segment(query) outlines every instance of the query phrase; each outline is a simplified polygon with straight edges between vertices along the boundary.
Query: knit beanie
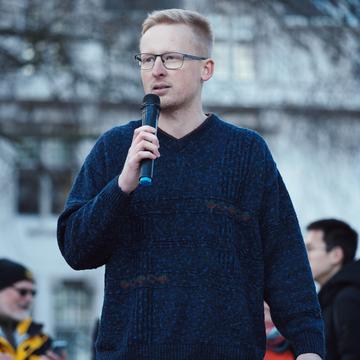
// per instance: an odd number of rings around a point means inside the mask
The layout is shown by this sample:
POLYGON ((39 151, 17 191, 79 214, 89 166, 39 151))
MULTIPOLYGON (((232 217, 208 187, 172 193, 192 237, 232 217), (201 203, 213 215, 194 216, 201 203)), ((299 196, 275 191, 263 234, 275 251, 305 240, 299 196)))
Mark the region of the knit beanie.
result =
POLYGON ((0 261, 0 291, 5 288, 12 286, 15 283, 19 281, 25 280, 29 281, 34 282, 33 276, 31 272, 21 264, 11 261, 12 260, 2 258, 0 261))

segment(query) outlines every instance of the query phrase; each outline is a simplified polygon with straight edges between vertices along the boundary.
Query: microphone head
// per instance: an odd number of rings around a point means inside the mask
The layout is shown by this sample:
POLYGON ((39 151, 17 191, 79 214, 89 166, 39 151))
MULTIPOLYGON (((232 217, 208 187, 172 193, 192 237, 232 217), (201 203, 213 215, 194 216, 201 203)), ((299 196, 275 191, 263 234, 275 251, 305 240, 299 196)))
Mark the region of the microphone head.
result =
POLYGON ((143 106, 150 105, 160 105, 160 98, 159 96, 155 94, 149 93, 150 94, 146 94, 143 99, 143 106))

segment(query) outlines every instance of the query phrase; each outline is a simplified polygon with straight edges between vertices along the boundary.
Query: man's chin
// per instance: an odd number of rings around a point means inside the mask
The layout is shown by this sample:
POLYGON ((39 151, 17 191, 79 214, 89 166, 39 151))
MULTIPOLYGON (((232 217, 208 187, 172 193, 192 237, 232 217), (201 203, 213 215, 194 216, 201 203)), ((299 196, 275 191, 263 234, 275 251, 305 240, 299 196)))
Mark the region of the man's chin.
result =
POLYGON ((160 104, 162 113, 167 112, 174 112, 182 107, 176 102, 172 102, 165 98, 163 100, 161 97, 161 102, 160 104))
POLYGON ((24 320, 30 317, 30 311, 26 310, 27 311, 21 311, 14 313, 13 313, 9 316, 14 320, 19 322, 24 320))

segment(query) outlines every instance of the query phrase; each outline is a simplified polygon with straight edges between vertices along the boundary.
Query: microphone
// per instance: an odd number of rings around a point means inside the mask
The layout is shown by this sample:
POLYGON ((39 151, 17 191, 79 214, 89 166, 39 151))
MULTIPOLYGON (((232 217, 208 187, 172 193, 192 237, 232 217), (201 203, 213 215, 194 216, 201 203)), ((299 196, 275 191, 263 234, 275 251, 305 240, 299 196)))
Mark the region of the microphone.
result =
MULTIPOLYGON (((141 108, 142 112, 142 125, 148 125, 153 127, 157 130, 157 124, 160 111, 160 99, 158 95, 152 94, 147 94, 143 99, 141 108)), ((144 159, 141 163, 140 173, 139 184, 147 186, 152 184, 153 173, 154 165, 154 160, 150 159, 144 159)))

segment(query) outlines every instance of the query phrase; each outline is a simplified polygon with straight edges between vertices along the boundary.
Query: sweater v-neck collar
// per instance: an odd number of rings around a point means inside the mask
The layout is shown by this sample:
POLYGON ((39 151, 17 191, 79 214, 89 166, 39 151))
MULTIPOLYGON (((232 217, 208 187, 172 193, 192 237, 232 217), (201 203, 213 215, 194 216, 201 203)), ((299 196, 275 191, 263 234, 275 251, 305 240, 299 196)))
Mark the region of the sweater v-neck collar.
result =
POLYGON ((202 136, 212 125, 214 123, 215 117, 213 114, 210 114, 200 125, 182 137, 181 138, 177 138, 169 134, 160 128, 158 126, 158 134, 161 145, 165 145, 170 147, 174 146, 180 148, 184 147, 191 142, 202 136))

